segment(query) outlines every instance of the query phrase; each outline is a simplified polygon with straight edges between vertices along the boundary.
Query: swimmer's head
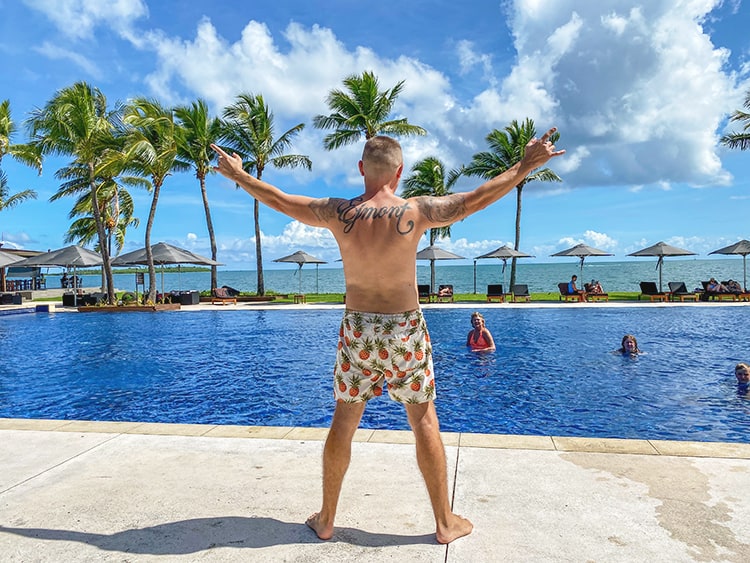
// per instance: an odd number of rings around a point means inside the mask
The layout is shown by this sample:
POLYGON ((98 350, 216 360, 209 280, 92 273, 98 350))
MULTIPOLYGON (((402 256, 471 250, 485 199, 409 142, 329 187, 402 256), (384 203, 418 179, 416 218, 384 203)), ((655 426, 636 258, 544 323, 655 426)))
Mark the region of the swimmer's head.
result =
POLYGON ((739 384, 746 384, 750 383, 750 366, 745 363, 738 363, 735 367, 735 375, 739 384))
POLYGON ((637 341, 635 337, 631 334, 627 334, 623 336, 621 343, 621 350, 623 353, 627 353, 631 354, 639 352, 637 341))
POLYGON ((482 314, 478 312, 473 312, 471 316, 471 322, 472 326, 481 326, 485 324, 485 322, 484 318, 482 314))

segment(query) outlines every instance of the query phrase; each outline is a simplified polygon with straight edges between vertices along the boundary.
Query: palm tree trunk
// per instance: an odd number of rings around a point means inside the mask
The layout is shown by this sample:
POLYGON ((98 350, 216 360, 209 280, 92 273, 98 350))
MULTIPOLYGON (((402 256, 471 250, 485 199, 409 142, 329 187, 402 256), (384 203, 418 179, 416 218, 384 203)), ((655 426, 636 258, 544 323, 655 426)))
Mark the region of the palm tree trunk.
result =
POLYGON ((256 259, 257 281, 257 295, 261 296, 265 295, 261 244, 261 234, 259 222, 259 201, 254 198, 254 218, 256 246, 256 259))
MULTIPOLYGON (((515 242, 514 249, 519 251, 520 245, 520 230, 522 206, 522 193, 523 185, 516 186, 517 192, 517 205, 515 223, 515 242)), ((510 288, 514 287, 516 280, 516 270, 517 258, 513 256, 511 264, 510 288)))
POLYGON ((156 303, 156 276, 151 245, 151 232, 155 216, 160 190, 161 183, 154 183, 154 190, 145 232, 145 247, 148 267, 149 279, 149 291, 147 301, 152 303, 156 303))
POLYGON ((114 304, 115 300, 114 287, 112 272, 110 261, 109 253, 106 242, 106 234, 99 206, 97 194, 97 187, 94 178, 94 163, 88 162, 89 179, 89 183, 91 191, 92 205, 92 209, 97 230, 99 242, 100 252, 102 256, 102 268, 105 274, 107 297, 109 304, 114 304))
MULTIPOLYGON (((212 221, 205 183, 205 176, 201 176, 199 179, 207 225, 211 249, 211 257, 215 262, 217 259, 217 250, 215 234, 212 221)), ((211 267, 211 289, 218 287, 217 274, 217 267, 213 264, 211 267)))

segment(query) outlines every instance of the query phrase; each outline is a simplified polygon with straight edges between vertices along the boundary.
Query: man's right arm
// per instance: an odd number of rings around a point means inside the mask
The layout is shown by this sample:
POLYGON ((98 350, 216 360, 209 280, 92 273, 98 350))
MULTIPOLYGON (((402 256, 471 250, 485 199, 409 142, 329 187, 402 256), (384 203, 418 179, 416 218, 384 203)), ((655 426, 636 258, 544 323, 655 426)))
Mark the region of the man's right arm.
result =
POLYGON ((315 198, 299 195, 289 194, 270 184, 254 177, 246 172, 242 167, 242 159, 236 154, 229 155, 219 147, 215 145, 211 145, 219 156, 215 170, 237 184, 253 197, 266 205, 299 221, 308 225, 319 227, 329 227, 332 219, 336 217, 337 208, 341 200, 328 198, 315 198))

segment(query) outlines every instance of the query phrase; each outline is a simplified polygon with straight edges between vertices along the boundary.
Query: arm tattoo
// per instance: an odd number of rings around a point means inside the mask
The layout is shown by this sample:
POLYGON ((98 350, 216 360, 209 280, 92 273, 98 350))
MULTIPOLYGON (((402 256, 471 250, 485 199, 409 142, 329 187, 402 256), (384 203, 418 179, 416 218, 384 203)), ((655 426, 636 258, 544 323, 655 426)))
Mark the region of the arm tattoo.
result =
POLYGON ((338 204, 336 201, 331 198, 323 198, 321 199, 316 199, 309 204, 309 207, 315 215, 318 220, 322 222, 328 222, 335 217, 336 217, 337 213, 336 209, 338 204))
POLYGON ((418 198, 416 201, 420 211, 429 221, 440 224, 445 223, 452 223, 466 216, 465 198, 463 194, 452 194, 451 196, 418 198))

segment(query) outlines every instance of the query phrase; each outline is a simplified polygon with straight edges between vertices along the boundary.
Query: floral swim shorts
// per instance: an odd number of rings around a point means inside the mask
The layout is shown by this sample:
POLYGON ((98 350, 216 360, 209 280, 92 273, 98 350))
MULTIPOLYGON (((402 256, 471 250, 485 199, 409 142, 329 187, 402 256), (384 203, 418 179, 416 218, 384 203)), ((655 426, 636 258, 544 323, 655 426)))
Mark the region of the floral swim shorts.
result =
POLYGON ((395 314, 387 314, 346 311, 341 323, 334 376, 334 395, 337 400, 348 402, 365 402, 374 397, 382 394, 385 382, 391 399, 404 403, 422 403, 434 400, 435 394, 431 344, 425 321, 421 309, 395 314))

